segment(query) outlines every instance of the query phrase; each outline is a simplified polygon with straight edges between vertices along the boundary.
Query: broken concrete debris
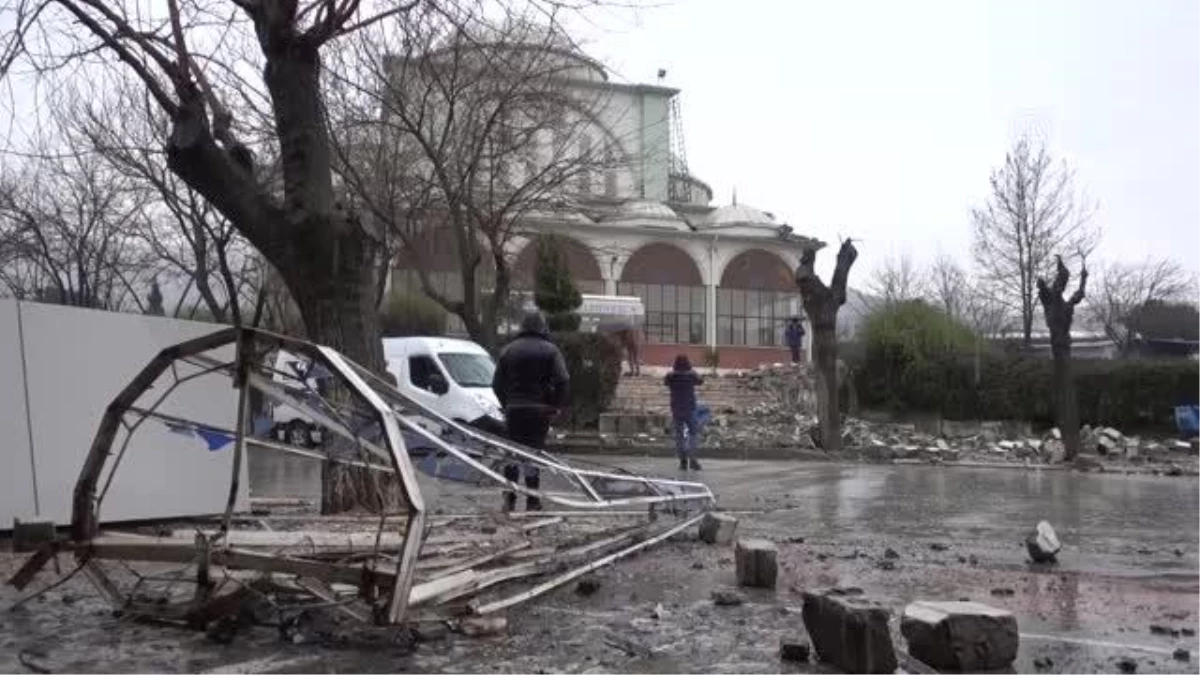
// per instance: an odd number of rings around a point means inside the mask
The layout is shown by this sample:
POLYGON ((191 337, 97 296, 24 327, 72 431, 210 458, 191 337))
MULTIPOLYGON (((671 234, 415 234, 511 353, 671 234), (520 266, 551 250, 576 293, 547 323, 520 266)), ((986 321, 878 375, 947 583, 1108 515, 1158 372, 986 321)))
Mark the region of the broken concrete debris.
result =
POLYGON ((889 631, 890 609, 859 595, 844 595, 832 591, 818 592, 805 591, 803 595, 802 618, 818 658, 846 672, 865 673, 893 673, 897 667, 897 660, 889 631))
POLYGON ((789 662, 801 663, 809 661, 811 653, 811 648, 809 644, 802 640, 782 640, 780 646, 780 656, 781 660, 789 662))
POLYGON ((724 545, 731 544, 734 539, 738 523, 736 518, 727 514, 715 512, 710 512, 705 514, 699 525, 699 539, 707 544, 724 545))
POLYGON ((773 542, 762 539, 741 539, 736 543, 735 550, 736 574, 739 586, 769 588, 775 588, 778 572, 777 547, 773 542))
POLYGON ((1052 526, 1046 521, 1040 521, 1026 538, 1025 542, 1030 558, 1036 563, 1051 563, 1056 561, 1056 557, 1062 546, 1052 526))
POLYGON ((597 579, 589 577, 579 581, 574 591, 579 595, 586 597, 594 594, 600 588, 601 584, 597 579))
MULTIPOLYGON (((498 612, 528 601, 683 532, 692 531, 716 501, 703 483, 637 475, 591 462, 584 464, 528 450, 448 419, 332 349, 251 328, 230 327, 167 348, 156 354, 105 409, 76 484, 71 509, 71 538, 40 547, 10 582, 21 590, 60 553, 75 554, 80 572, 113 607, 127 614, 208 630, 213 640, 227 641, 254 603, 268 602, 294 641, 370 633, 374 624, 389 631, 383 638, 413 637, 403 626, 453 614, 453 628, 473 637, 504 632, 508 623, 498 612), (376 512, 341 532, 336 519, 305 513, 317 530, 253 530, 236 527, 232 495, 223 514, 176 536, 117 532, 101 526, 102 503, 122 454, 114 451, 153 418, 174 425, 207 423, 175 416, 193 414, 184 401, 170 400, 183 370, 189 378, 209 377, 229 381, 247 397, 252 391, 323 425, 331 442, 314 459, 342 462, 358 470, 394 476, 393 487, 383 491, 372 473, 373 490, 347 490, 347 503, 326 505, 341 512, 357 506, 376 512), (446 458, 479 474, 468 484, 489 502, 499 490, 516 487, 547 504, 576 510, 524 524, 514 517, 498 524, 492 511, 449 516, 427 506, 403 434, 417 435, 446 458), (331 385, 304 397, 280 382, 271 355, 283 350, 322 366, 331 385), (545 482, 568 486, 551 492, 513 484, 496 469, 507 460, 537 465, 545 482), (177 564, 184 568, 164 580, 136 572, 137 564, 177 564), (454 432, 437 435, 417 422, 433 422, 454 432), (353 631, 324 622, 330 617, 355 622, 353 631), (548 525, 565 523, 583 521, 574 533, 548 525), (139 596, 169 597, 168 602, 140 602, 139 596), (187 594, 166 592, 187 584, 195 586, 187 594), (160 405, 171 406, 172 417, 156 412, 160 405), (378 420, 365 428, 349 420, 378 420), (147 410, 137 406, 151 389, 147 410)), ((295 447, 247 436, 243 424, 225 433, 233 439, 231 482, 215 498, 235 494, 243 467, 243 446, 258 444, 294 454, 295 447)))
POLYGON ((711 598, 715 606, 738 606, 744 603, 744 597, 736 591, 731 589, 717 589, 712 592, 711 598))
POLYGON ((979 603, 955 601, 947 602, 919 601, 906 606, 902 617, 901 632, 907 641, 909 654, 926 664, 940 670, 953 670, 971 672, 1005 668, 1015 660, 1019 641, 1016 619, 1011 612, 979 603))

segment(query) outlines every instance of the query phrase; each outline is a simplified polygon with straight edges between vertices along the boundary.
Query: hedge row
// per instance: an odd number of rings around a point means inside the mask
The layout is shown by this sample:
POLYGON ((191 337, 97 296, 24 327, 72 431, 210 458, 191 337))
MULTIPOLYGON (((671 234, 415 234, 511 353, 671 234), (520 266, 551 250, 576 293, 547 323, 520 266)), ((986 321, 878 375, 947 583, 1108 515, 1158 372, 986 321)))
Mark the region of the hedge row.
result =
MULTIPOLYGON (((855 383, 860 405, 902 412, 939 413, 947 419, 1001 419, 1028 420, 1036 424, 1053 424, 1052 361, 1022 355, 986 353, 979 359, 979 384, 975 383, 975 358, 970 355, 925 360, 899 367, 883 358, 868 358, 854 366, 855 383)), ((1075 360, 1073 365, 1082 423, 1111 426, 1127 430, 1172 430, 1175 406, 1197 403, 1200 366, 1195 360, 1075 360)))
POLYGON ((553 340, 563 353, 570 376, 570 400, 565 419, 559 421, 572 428, 591 428, 597 426, 600 413, 607 409, 615 396, 621 373, 621 349, 613 339, 603 334, 575 332, 562 332, 553 334, 553 340))

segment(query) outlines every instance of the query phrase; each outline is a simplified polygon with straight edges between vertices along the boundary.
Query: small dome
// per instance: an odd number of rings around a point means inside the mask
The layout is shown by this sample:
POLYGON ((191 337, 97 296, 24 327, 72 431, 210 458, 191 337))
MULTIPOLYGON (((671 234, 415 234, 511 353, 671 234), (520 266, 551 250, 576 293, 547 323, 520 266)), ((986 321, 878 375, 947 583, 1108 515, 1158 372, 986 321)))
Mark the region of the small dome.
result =
POLYGON ((708 213, 699 224, 701 228, 707 227, 741 225, 758 226, 777 226, 777 222, 772 214, 750 206, 734 204, 722 206, 708 213))
POLYGON ((679 221, 680 217, 675 211, 665 204, 655 201, 636 199, 627 201, 620 205, 617 215, 611 220, 628 220, 639 219, 679 221))
POLYGON ((526 218, 537 220, 545 220, 558 222, 568 224, 593 224, 596 222, 585 214, 573 208, 567 207, 552 207, 537 209, 533 209, 526 214, 526 218))

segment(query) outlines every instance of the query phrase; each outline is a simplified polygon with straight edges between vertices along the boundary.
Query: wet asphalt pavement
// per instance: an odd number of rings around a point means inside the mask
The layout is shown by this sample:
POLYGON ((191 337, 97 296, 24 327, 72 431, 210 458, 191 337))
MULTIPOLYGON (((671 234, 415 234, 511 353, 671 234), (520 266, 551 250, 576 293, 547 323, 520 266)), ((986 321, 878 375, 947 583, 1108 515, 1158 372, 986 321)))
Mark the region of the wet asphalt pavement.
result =
MULTIPOLYGON (((778 657, 780 639, 804 638, 800 590, 832 586, 856 586, 900 612, 907 603, 919 599, 970 599, 1010 609, 1017 615, 1021 636, 1017 672, 1119 672, 1118 659, 1134 659, 1138 672, 1197 672, 1197 637, 1150 633, 1151 623, 1177 631, 1198 628, 1198 483, 1194 477, 1093 474, 1046 470, 714 460, 693 476, 713 486, 722 509, 739 513, 739 534, 767 537, 779 543, 781 571, 776 591, 745 591, 746 603, 737 607, 714 607, 710 592, 734 584, 732 550, 691 541, 669 541, 595 573, 600 589, 586 598, 565 587, 510 612, 508 636, 484 639, 455 637, 405 653, 384 649, 355 650, 283 643, 270 628, 239 635, 232 645, 213 645, 199 633, 114 620, 87 586, 75 580, 19 613, 0 612, 0 672, 23 671, 16 653, 28 649, 48 670, 213 672, 824 672, 825 666, 785 664, 778 657), (1022 537, 1040 518, 1051 521, 1065 545, 1058 565, 1047 570, 1028 566, 1022 537), (1173 660, 1177 648, 1189 650, 1191 662, 1173 660), (881 565, 889 548, 897 554, 888 565, 881 565)), ((250 455, 251 491, 256 496, 314 496, 318 490, 319 466, 308 460, 265 452, 250 455)), ((426 498, 436 513, 495 508, 500 494, 421 478, 426 498)), ((605 458, 632 471, 677 476, 673 461, 657 458, 605 458)), ((0 606, 10 604, 14 593, 0 590, 0 606)))
MULTIPOLYGON (((654 659, 587 661, 574 652, 548 656, 536 640, 525 655, 509 647, 486 658, 504 672, 538 670, 775 671, 783 667, 776 654, 780 636, 802 633, 799 590, 827 586, 856 586, 900 610, 916 599, 970 599, 1011 609, 1017 616, 1023 639, 1018 671, 1033 671, 1035 659, 1049 657, 1056 672, 1118 672, 1117 658, 1134 658, 1141 672, 1197 672, 1196 663, 1172 660, 1177 647, 1197 653, 1197 638, 1150 634, 1151 623, 1178 630, 1197 627, 1200 498, 1196 478, 1077 473, 1072 471, 906 465, 848 465, 754 461, 711 460, 702 472, 687 475, 710 484, 724 510, 741 511, 739 533, 769 538, 780 544, 782 572, 777 593, 753 595, 747 607, 674 632, 663 619, 638 627, 660 601, 682 616, 709 613, 711 589, 733 584, 732 553, 695 543, 669 543, 599 574, 608 593, 583 600, 564 590, 532 606, 513 628, 513 645, 539 634, 540 643, 570 644, 581 627, 622 632, 654 651, 654 659), (1065 545, 1057 566, 1048 569, 1028 565, 1023 536, 1041 519, 1051 521, 1065 545), (888 547, 899 554, 891 569, 879 568, 888 547), (558 639, 545 639, 563 629, 563 618, 578 625, 558 639), (712 641, 713 660, 698 646, 712 641), (740 656, 734 642, 750 652, 740 656)), ((318 482, 303 463, 262 457, 251 465, 252 483, 273 494, 311 494, 318 482)), ((668 476, 679 475, 672 460, 659 458, 604 458, 632 471, 668 476)), ((460 487, 430 484, 434 507, 455 513, 460 487)), ((473 661, 449 660, 443 667, 468 669, 473 661)), ((496 496, 483 496, 474 505, 485 509, 496 496)))

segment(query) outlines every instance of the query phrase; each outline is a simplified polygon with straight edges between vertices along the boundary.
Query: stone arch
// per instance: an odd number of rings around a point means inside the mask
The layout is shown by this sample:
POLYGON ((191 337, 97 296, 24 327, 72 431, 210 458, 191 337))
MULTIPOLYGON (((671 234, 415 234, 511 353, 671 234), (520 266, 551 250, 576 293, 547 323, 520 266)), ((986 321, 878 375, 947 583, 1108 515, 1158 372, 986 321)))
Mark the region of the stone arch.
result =
POLYGON ((621 272, 620 281, 631 283, 676 285, 685 286, 702 286, 704 282, 702 273, 694 258, 682 249, 670 244, 655 242, 643 246, 635 251, 625 263, 621 272))
POLYGON ((719 285, 724 288, 782 291, 795 291, 794 273, 785 260, 777 254, 763 249, 751 248, 736 255, 727 262, 722 272, 719 285))
MULTIPOLYGON (((580 291, 584 293, 603 293, 604 283, 601 268, 595 256, 589 247, 575 238, 561 235, 554 235, 567 259, 568 270, 580 291)), ((537 253, 541 239, 547 235, 539 235, 528 238, 514 259, 511 267, 512 285, 513 289, 528 290, 534 289, 537 253)))

